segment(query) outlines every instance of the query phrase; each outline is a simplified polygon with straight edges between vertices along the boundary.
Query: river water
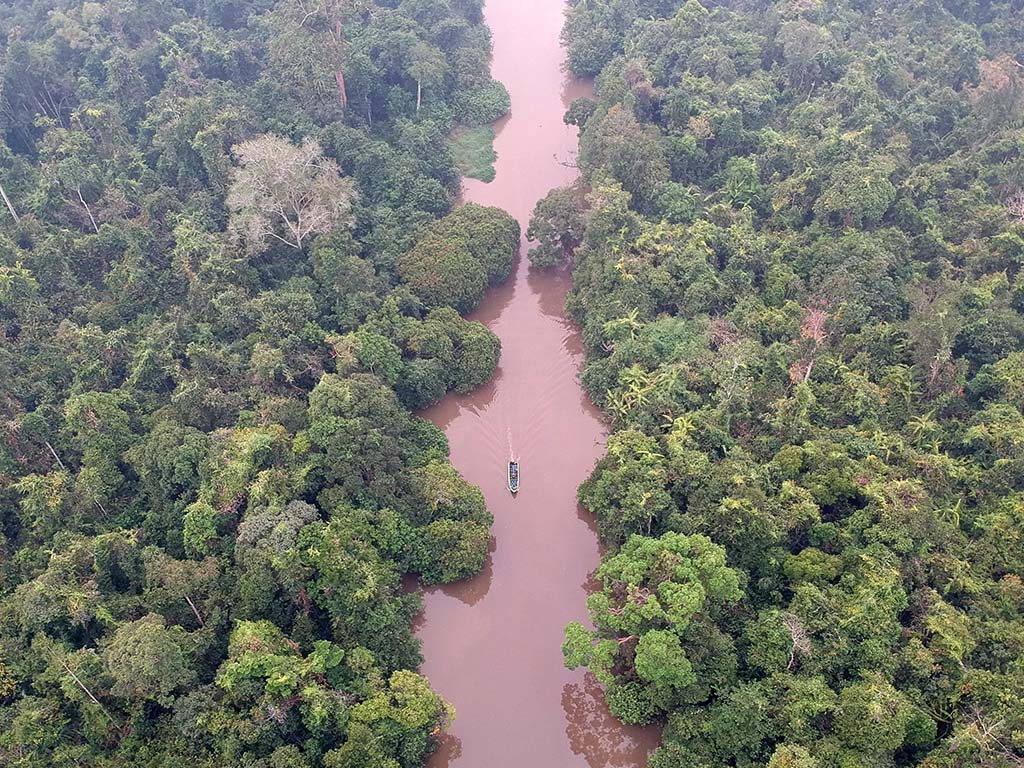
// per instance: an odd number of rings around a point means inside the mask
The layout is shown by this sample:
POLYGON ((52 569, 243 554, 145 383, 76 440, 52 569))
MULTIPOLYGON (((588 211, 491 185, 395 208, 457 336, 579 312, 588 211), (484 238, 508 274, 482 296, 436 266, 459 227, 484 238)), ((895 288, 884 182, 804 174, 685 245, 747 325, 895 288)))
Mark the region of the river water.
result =
MULTIPOLYGON (((600 555, 592 519, 576 504, 576 490, 604 451, 605 426, 576 379, 583 355, 579 333, 564 314, 564 299, 570 283, 567 274, 530 271, 523 241, 523 254, 511 279, 490 294, 471 317, 488 325, 502 340, 501 364, 492 382, 467 397, 450 396, 423 414, 448 434, 453 462, 468 481, 481 487, 495 519, 491 558, 475 579, 425 591, 425 608, 417 623, 425 659, 422 671, 457 710, 456 722, 429 764, 431 768, 591 768, 643 766, 657 741, 656 730, 623 727, 608 713, 593 677, 564 669, 560 648, 565 623, 586 620, 585 592, 600 555), (521 461, 522 489, 515 498, 506 489, 505 466, 511 452, 521 461)), ((559 38, 565 5, 559 0, 486 0, 485 13, 494 41, 492 72, 511 92, 512 113, 496 125, 497 177, 490 185, 466 179, 464 199, 503 208, 516 216, 525 232, 533 205, 551 189, 575 179, 576 128, 563 125, 562 116, 571 100, 588 92, 589 85, 566 78, 559 38)))

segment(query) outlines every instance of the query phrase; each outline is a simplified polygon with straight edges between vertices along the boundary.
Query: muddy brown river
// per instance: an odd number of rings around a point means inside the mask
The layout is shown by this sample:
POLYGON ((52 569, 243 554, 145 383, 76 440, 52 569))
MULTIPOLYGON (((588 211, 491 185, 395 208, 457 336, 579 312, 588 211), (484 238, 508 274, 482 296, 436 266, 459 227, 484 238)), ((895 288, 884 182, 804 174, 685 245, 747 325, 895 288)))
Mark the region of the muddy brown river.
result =
MULTIPOLYGON (((494 517, 492 554, 483 572, 470 581, 425 591, 425 610, 417 622, 425 659, 422 671, 458 711, 455 722, 429 768, 548 768, 644 766, 657 741, 656 730, 623 727, 608 713, 594 678, 564 669, 560 648, 565 623, 586 618, 585 597, 590 575, 600 560, 593 520, 576 504, 576 490, 603 452, 605 426, 576 379, 583 358, 579 334, 563 312, 569 276, 531 271, 524 252, 512 278, 490 294, 472 318, 487 324, 502 340, 501 364, 493 382, 467 397, 450 396, 424 414, 448 434, 453 463, 469 481, 481 487, 494 517), (511 452, 521 461, 522 489, 515 498, 507 491, 505 470, 511 452)), ((575 178, 576 129, 562 124, 568 102, 588 91, 588 85, 566 78, 559 38, 565 5, 559 0, 486 0, 485 14, 494 38, 493 74, 511 91, 512 111, 496 127, 497 177, 489 184, 466 180, 465 199, 501 207, 516 216, 525 232, 533 205, 551 189, 575 178)))

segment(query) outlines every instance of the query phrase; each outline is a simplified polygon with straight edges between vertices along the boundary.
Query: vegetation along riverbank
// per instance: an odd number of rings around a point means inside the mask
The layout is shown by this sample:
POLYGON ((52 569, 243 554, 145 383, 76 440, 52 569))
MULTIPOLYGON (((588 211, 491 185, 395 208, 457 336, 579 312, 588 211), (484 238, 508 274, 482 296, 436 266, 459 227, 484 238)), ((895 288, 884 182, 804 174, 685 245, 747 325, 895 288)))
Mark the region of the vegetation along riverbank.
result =
POLYGON ((572 254, 575 282, 569 306, 584 330, 588 358, 582 382, 614 423, 607 454, 579 492, 608 548, 589 607, 594 629, 570 625, 563 648, 568 665, 587 665, 604 684, 611 710, 627 722, 665 721, 664 741, 651 766, 1016 766, 1024 759, 1024 589, 1024 377, 1024 157, 1024 29, 1018 3, 762 3, 575 2, 564 31, 573 71, 596 76, 596 97, 576 102, 567 116, 582 127, 579 162, 587 190, 556 193, 539 206, 531 231, 540 235, 539 262, 572 254))

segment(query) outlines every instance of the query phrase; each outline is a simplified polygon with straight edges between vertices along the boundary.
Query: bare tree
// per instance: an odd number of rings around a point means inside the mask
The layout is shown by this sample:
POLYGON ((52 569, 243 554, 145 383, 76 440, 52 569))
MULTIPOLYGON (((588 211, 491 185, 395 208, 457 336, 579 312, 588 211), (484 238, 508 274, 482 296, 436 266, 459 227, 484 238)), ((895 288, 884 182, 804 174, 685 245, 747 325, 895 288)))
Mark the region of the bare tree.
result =
POLYGON ((827 340, 828 336, 826 325, 830 317, 827 306, 820 302, 814 302, 804 310, 804 318, 801 325, 799 337, 794 341, 794 345, 801 348, 801 358, 792 364, 789 373, 793 384, 809 381, 816 362, 817 355, 827 340))
POLYGON ((1009 198, 1006 203, 1007 211, 1011 219, 1016 223, 1024 224, 1024 191, 1017 193, 1009 198))
POLYGON ((226 201, 231 214, 230 229, 254 254, 264 250, 269 239, 274 239, 299 250, 309 236, 352 225, 352 202, 355 196, 354 181, 342 176, 335 161, 326 157, 316 140, 306 139, 299 147, 278 136, 264 135, 237 145, 232 151, 239 165, 234 170, 226 201))
POLYGON ((798 657, 808 657, 812 655, 812 647, 811 640, 806 628, 795 614, 785 611, 782 615, 783 626, 789 634, 792 642, 789 659, 787 666, 787 671, 792 669, 798 657))

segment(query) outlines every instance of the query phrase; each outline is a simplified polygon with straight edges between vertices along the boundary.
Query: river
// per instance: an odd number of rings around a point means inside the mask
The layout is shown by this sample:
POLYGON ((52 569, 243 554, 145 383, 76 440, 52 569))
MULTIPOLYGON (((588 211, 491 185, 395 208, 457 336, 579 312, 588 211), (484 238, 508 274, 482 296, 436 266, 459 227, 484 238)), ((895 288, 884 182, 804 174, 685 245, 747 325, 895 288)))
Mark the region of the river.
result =
POLYGON ((600 556, 593 520, 576 504, 576 490, 604 451, 605 425, 576 380, 583 356, 579 333, 564 314, 564 299, 570 284, 568 274, 531 272, 526 257, 525 232, 533 205, 552 188, 573 181, 577 129, 563 125, 562 116, 571 100, 588 92, 589 85, 566 78, 559 38, 565 5, 558 0, 487 0, 484 11, 494 39, 492 74, 510 89, 512 113, 496 125, 497 176, 490 185, 466 179, 464 199, 505 209, 520 221, 524 234, 522 255, 511 279, 490 293, 472 318, 487 324, 502 340, 501 363, 493 381, 468 397, 450 396, 423 414, 448 434, 453 462, 467 480, 481 487, 495 519, 491 556, 482 573, 469 581, 424 591, 425 608, 416 625, 426 659, 421 670, 458 711, 454 725, 429 763, 430 768, 593 768, 643 766, 657 741, 656 730, 623 727, 607 712, 599 686, 591 676, 564 669, 560 648, 565 623, 586 620, 585 593, 600 556), (522 490, 513 498, 506 488, 505 467, 511 451, 521 460, 522 490))

